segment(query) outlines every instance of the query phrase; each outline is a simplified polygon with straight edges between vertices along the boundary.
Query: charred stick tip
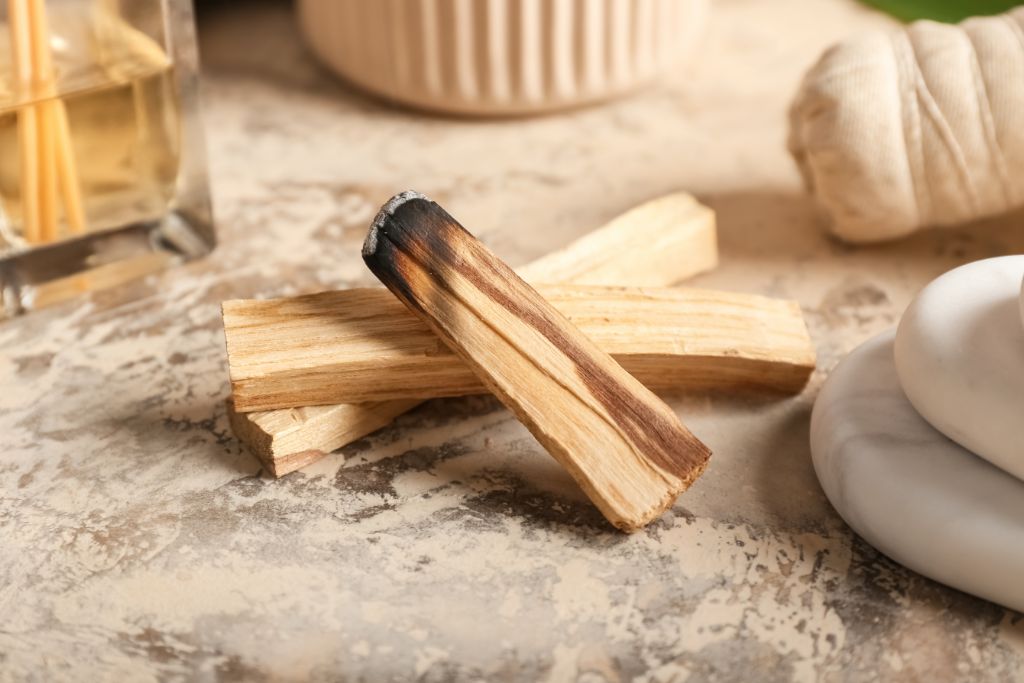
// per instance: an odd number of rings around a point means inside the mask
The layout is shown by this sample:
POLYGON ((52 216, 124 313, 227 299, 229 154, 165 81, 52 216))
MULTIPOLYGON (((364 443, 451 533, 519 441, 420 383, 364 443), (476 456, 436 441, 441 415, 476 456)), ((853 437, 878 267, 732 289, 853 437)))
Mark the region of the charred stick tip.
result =
POLYGON ((378 241, 378 232, 384 228, 387 222, 404 203, 417 199, 430 201, 428 197, 418 192, 412 190, 408 190, 395 195, 385 203, 375 217, 362 247, 362 254, 364 258, 370 257, 376 252, 378 241))

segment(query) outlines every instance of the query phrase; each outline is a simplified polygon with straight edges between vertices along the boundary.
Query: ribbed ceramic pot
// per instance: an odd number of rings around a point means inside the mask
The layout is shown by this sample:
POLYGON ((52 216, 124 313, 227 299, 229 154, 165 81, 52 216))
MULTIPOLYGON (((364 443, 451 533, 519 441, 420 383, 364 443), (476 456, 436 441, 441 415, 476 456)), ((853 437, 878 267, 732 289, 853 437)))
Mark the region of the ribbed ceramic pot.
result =
POLYGON ((483 115, 524 114, 580 105, 619 96, 644 85, 688 56, 704 27, 708 0, 299 0, 300 23, 314 52, 328 65, 347 80, 373 93, 405 104, 439 111, 483 115))

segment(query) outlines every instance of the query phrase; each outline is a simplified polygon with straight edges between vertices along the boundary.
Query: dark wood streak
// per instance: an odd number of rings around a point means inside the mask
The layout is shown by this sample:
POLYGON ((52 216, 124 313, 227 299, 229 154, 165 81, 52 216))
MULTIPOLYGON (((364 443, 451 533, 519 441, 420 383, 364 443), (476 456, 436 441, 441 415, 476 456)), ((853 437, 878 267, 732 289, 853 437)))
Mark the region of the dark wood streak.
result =
POLYGON ((423 300, 430 292, 430 284, 413 266, 414 260, 435 266, 440 264, 459 273, 493 301, 535 329, 572 361, 580 378, 590 393, 604 408, 615 423, 658 468, 688 484, 702 473, 711 451, 679 422, 651 409, 637 394, 625 387, 563 330, 568 323, 555 318, 558 314, 544 305, 542 297, 502 262, 494 256, 438 204, 422 198, 413 198, 401 204, 375 226, 377 246, 373 254, 363 254, 369 267, 395 294, 418 310, 424 313, 423 300), (500 281, 526 289, 528 296, 513 297, 496 285, 500 281), (397 255, 404 250, 410 255, 397 255))
POLYGON ((377 278, 401 300, 407 305, 420 312, 425 313, 419 298, 412 285, 416 278, 416 273, 409 260, 394 244, 382 229, 381 234, 376 238, 373 252, 363 254, 364 261, 377 278))

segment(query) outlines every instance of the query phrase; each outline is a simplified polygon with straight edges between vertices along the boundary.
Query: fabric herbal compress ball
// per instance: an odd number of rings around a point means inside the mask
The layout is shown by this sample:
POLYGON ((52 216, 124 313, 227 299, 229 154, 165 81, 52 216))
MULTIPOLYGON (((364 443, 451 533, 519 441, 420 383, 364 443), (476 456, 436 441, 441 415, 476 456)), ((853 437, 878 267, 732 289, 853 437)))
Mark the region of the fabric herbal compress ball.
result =
POLYGON ((896 238, 927 226, 947 226, 1001 213, 1024 204, 1024 7, 1003 15, 970 19, 958 25, 919 21, 899 32, 866 34, 830 48, 806 75, 790 111, 789 147, 807 184, 832 219, 832 231, 846 241, 865 242, 896 238))

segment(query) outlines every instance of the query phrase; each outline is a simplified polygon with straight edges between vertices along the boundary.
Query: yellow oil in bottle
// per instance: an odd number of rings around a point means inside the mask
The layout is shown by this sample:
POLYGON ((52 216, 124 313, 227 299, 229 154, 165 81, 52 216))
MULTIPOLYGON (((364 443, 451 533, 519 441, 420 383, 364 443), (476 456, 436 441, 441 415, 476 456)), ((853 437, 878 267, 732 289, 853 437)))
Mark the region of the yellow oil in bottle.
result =
POLYGON ((157 220, 166 213, 174 195, 180 155, 180 118, 172 63, 158 45, 128 26, 109 19, 93 37, 87 53, 56 55, 57 71, 51 97, 30 97, 19 91, 8 69, 0 72, 0 254, 137 223, 157 220), (26 200, 39 177, 25 178, 24 145, 38 143, 38 137, 26 141, 27 122, 46 107, 63 107, 67 123, 67 146, 72 159, 84 226, 69 222, 67 208, 58 193, 52 205, 56 224, 46 231, 26 220, 26 200))

